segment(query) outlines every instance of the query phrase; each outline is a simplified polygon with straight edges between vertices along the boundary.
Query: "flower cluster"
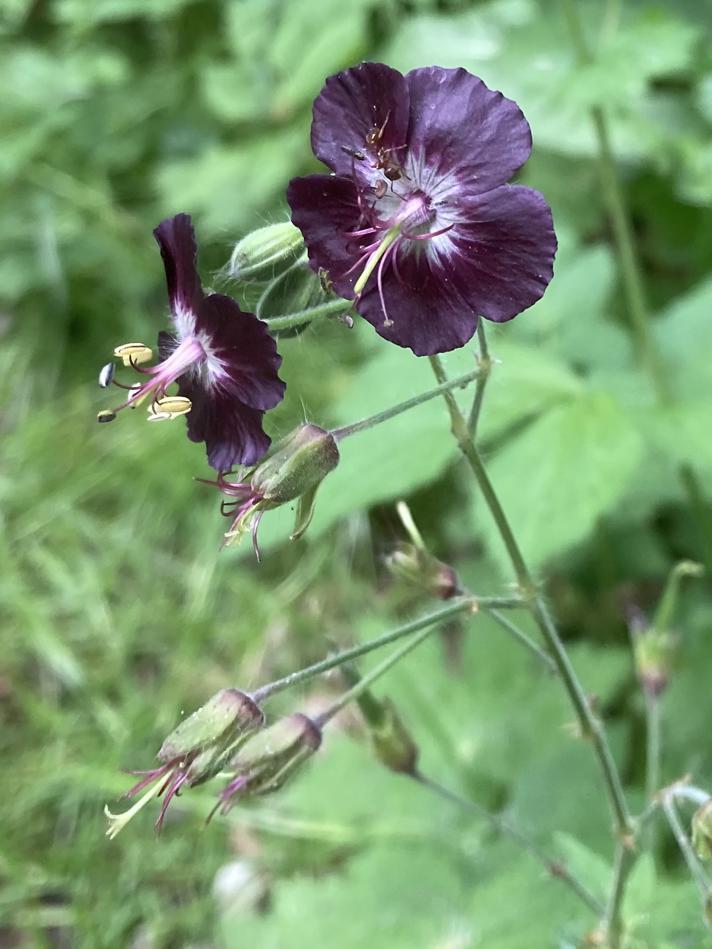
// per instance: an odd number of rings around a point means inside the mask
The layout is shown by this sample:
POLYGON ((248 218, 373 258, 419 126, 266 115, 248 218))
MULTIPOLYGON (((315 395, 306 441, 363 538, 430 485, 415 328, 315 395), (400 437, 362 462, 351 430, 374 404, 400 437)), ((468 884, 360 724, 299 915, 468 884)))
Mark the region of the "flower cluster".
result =
POLYGON ((314 153, 332 172, 293 179, 287 193, 293 220, 304 236, 313 269, 327 273, 338 295, 354 300, 356 309, 384 338, 424 356, 462 347, 475 333, 478 315, 497 322, 507 321, 540 299, 551 279, 556 243, 550 209, 537 190, 505 183, 526 162, 531 150, 531 129, 518 106, 463 69, 422 68, 403 74, 383 64, 367 62, 329 78, 314 105, 312 144, 314 153))

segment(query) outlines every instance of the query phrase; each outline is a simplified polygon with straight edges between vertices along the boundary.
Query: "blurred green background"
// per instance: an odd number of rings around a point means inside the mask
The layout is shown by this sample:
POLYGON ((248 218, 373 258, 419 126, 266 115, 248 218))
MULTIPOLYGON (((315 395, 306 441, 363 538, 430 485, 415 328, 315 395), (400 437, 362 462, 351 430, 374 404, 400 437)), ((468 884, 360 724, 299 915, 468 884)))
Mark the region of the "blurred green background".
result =
MULTIPOLYGON (((208 475, 202 448, 183 438, 183 423, 148 427, 132 416, 98 428, 96 372, 119 342, 152 339, 165 322, 165 280, 151 230, 162 217, 186 210, 195 217, 204 282, 234 291, 222 270, 237 239, 256 226, 285 218, 284 188, 291 175, 316 168, 309 149, 310 106, 326 75, 368 57, 402 68, 463 65, 520 103, 532 126, 536 149, 521 178, 546 193, 561 242, 554 282, 537 307, 489 337, 498 364, 487 392, 481 431, 488 464, 529 559, 548 585, 577 669, 606 720, 633 806, 642 804, 644 712, 629 653, 625 609, 653 610, 670 566, 684 557, 712 565, 710 386, 712 382, 712 50, 709 6, 696 0, 593 0, 579 4, 596 58, 581 68, 557 3, 541 0, 0 0, 0 595, 3 831, 0 849, 0 944, 9 946, 404 947, 524 949, 577 946, 596 923, 561 885, 488 826, 385 770, 371 758, 355 713, 336 726, 305 774, 283 793, 205 826, 213 785, 177 800, 161 838, 155 840, 149 808, 113 842, 105 841, 102 809, 129 786, 120 769, 150 767, 156 748, 178 719, 224 685, 254 686, 322 656, 330 645, 374 636, 429 605, 387 578, 382 557, 402 535, 392 501, 406 496, 429 545, 482 594, 508 589, 511 576, 488 516, 457 461, 443 405, 433 402, 344 444, 342 464, 323 487, 314 526, 298 546, 288 546, 289 511, 264 518, 264 563, 257 567, 248 548, 220 553, 218 497, 191 478, 208 475), (598 181, 591 106, 607 109, 671 397, 661 406, 634 356, 613 245, 598 181)), ((610 876, 611 829, 588 749, 565 729, 571 715, 556 684, 485 618, 427 642, 377 689, 394 698, 421 747, 423 771, 521 824, 603 894, 610 876)), ((268 420, 275 436, 305 417, 322 424, 345 424, 430 386, 428 364, 380 341, 368 327, 334 322, 280 341, 289 398, 268 420)), ((705 580, 687 586, 678 615, 680 657, 664 702, 664 781, 692 771, 698 784, 711 786, 712 597, 705 580)), ((631 948, 708 946, 695 890, 663 828, 633 877, 625 909, 631 948)), ((342 685, 331 679, 273 703, 272 709, 317 709, 342 685)), ((444 358, 452 374, 473 365, 470 349, 444 358)))

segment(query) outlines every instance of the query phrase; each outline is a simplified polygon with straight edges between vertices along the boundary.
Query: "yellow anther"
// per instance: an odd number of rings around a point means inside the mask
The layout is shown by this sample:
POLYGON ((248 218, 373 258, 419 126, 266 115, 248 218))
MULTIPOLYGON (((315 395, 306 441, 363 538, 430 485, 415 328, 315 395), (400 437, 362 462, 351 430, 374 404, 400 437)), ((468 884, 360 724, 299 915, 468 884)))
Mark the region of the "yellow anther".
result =
POLYGON ((122 359, 124 366, 130 367, 132 364, 140 364, 150 361, 153 357, 152 350, 148 347, 141 343, 128 343, 114 348, 114 357, 122 359))
POLYGON ((150 405, 148 409, 149 421, 156 421, 172 419, 186 414, 191 411, 192 405, 191 400, 186 397, 180 396, 167 396, 157 400, 150 405))
POLYGON ((111 410, 101 410, 97 415, 97 421, 100 423, 107 423, 113 421, 116 417, 116 413, 111 410))

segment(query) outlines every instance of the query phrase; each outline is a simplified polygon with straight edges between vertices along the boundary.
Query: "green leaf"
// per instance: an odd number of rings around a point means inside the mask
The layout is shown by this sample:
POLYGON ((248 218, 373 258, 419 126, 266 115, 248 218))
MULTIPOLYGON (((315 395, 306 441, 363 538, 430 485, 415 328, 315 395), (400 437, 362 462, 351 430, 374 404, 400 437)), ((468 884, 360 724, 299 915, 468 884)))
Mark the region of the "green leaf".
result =
POLYGON ((656 335, 666 366, 670 383, 675 395, 680 399, 699 400, 701 392, 709 393, 712 382, 712 279, 707 279, 696 286, 687 294, 677 299, 661 316, 656 323, 656 335))
MULTIPOLYGON (((627 486, 641 456, 642 442, 632 423, 613 399, 602 393, 592 392, 566 404, 553 408, 500 450, 489 465, 489 472, 525 557, 537 567, 590 536, 599 518, 613 508, 627 486)), ((507 557, 488 511, 478 497, 476 515, 491 555, 509 569, 507 557)))

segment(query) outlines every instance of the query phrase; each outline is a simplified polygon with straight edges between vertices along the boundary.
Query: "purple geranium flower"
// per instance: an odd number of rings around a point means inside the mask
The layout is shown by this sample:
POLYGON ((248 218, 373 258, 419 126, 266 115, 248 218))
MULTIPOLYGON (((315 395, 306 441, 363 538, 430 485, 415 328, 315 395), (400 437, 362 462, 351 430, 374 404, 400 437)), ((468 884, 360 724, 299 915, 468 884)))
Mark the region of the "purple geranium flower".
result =
MULTIPOLYGON (((285 386, 277 374, 281 359, 265 323, 251 313, 242 311, 234 300, 222 294, 204 294, 196 267, 197 249, 190 215, 179 214, 160 223, 154 232, 164 262, 173 328, 171 333, 159 332, 158 347, 162 362, 150 367, 140 365, 152 358, 151 350, 142 344, 127 344, 116 349, 114 354, 145 377, 145 381, 130 386, 127 400, 116 408, 99 413, 99 421, 111 421, 122 408, 136 406, 150 394, 149 419, 153 421, 187 415, 188 435, 193 442, 205 441, 209 464, 220 472, 227 472, 236 464, 254 465, 265 453, 271 442, 262 427, 263 412, 276 406, 283 398, 285 386), (179 394, 169 397, 166 390, 176 381, 179 394)), ((100 385, 108 385, 113 379, 113 365, 109 364, 100 375, 100 385)))
POLYGON ((531 132, 520 107, 463 69, 418 68, 405 75, 381 63, 364 63, 329 78, 314 104, 312 144, 315 154, 334 172, 293 179, 287 193, 293 220, 304 235, 313 269, 326 269, 337 293, 355 301, 356 308, 381 336, 424 356, 461 347, 475 332, 478 315, 497 322, 508 321, 541 297, 551 279, 556 243, 550 209, 540 193, 530 188, 505 184, 531 153, 531 132))

